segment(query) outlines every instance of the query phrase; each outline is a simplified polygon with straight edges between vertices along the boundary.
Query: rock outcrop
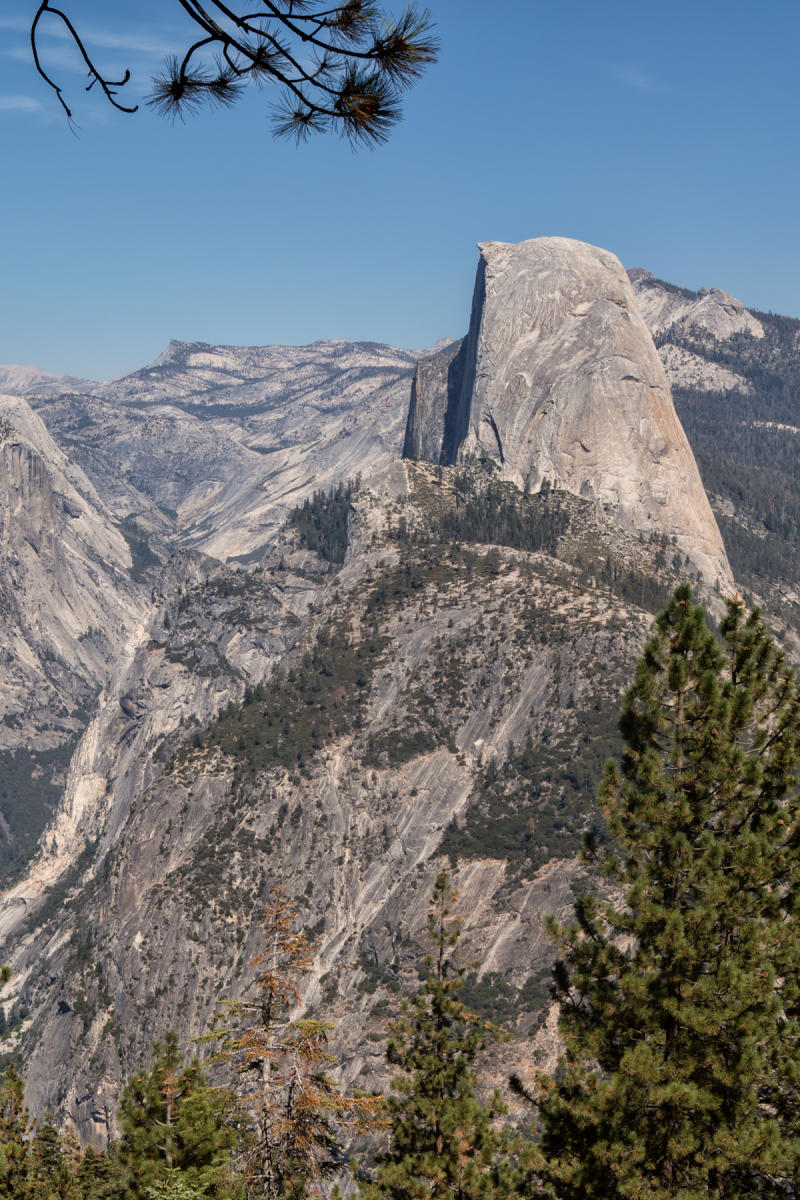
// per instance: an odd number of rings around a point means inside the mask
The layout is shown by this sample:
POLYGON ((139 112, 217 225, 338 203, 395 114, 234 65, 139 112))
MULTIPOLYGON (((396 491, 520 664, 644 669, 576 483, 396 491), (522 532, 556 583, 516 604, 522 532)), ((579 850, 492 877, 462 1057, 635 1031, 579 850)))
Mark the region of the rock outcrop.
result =
POLYGON ((654 335, 676 326, 710 335, 717 340, 725 340, 737 334, 746 333, 757 339, 764 338, 764 328, 760 321, 744 307, 741 301, 720 288, 702 289, 697 292, 666 284, 658 280, 649 272, 640 268, 635 268, 627 273, 634 287, 642 316, 654 335))
POLYGON ((405 439, 405 455, 448 464, 474 456, 494 461, 504 477, 535 493, 545 484, 590 499, 630 531, 672 539, 706 582, 730 589, 732 580, 724 548, 689 445, 674 410, 669 384, 625 272, 614 254, 565 238, 541 238, 514 245, 492 242, 482 244, 469 333, 454 355, 452 346, 434 361, 422 360, 416 373, 405 439))

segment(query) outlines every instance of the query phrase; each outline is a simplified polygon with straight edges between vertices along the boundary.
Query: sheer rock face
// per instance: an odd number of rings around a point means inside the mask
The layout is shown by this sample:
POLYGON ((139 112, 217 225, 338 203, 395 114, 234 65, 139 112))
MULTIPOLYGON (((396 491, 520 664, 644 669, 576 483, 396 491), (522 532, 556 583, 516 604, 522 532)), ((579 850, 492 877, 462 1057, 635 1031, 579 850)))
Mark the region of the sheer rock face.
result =
POLYGON ((604 250, 564 238, 541 238, 517 244, 482 243, 469 333, 454 357, 451 347, 434 362, 422 360, 416 374, 406 434, 405 455, 450 463, 475 455, 494 460, 505 478, 536 492, 545 484, 591 499, 631 531, 670 537, 707 581, 730 589, 732 580, 724 549, 688 442, 675 413, 666 374, 641 315, 630 282, 617 258, 604 250))
POLYGON ((84 473, 69 461, 24 399, 0 394, 0 719, 0 749, 53 747, 75 734, 79 726, 69 713, 76 706, 88 704, 108 679, 118 647, 133 626, 140 592, 130 578, 131 556, 125 539, 84 473))

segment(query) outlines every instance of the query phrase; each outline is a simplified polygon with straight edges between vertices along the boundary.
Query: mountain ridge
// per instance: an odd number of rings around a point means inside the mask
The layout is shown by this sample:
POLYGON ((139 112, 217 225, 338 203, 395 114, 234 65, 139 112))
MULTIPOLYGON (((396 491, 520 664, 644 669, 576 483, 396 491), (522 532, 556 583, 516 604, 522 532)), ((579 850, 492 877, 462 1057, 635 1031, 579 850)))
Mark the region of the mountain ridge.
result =
MULTIPOLYGON (((305 1003, 335 1021, 346 1083, 382 1087, 384 1015, 415 982, 430 885, 446 864, 465 898, 465 952, 485 964, 469 986, 503 995, 511 1039, 491 1066, 498 1080, 525 1059, 546 1062, 554 1041, 545 1020, 549 946, 541 920, 548 910, 564 916, 583 882, 574 854, 582 830, 598 819, 592 792, 603 758, 615 749, 616 706, 653 615, 690 564, 668 533, 627 530, 590 500, 554 488, 525 495, 487 461, 442 466, 398 460, 412 372, 406 353, 327 347, 323 362, 269 347, 267 375, 203 394, 207 359, 176 371, 174 400, 160 393, 166 376, 137 379, 98 394, 32 397, 39 417, 85 471, 118 534, 123 521, 140 557, 139 618, 73 759, 61 808, 30 871, 0 900, 1 949, 16 973, 0 997, 10 1028, 1 1050, 24 1057, 31 1107, 75 1123, 84 1141, 102 1142, 111 1131, 119 1084, 145 1060, 151 1040, 172 1024, 185 1044, 202 1029, 217 999, 247 985, 247 962, 259 947, 256 912, 276 877, 285 880, 319 946, 305 1003), (322 533, 342 519, 342 502, 349 536, 343 563, 303 540, 310 522, 322 533), (349 500, 338 500, 330 486, 356 474, 361 453, 362 480, 349 500), (181 454, 182 481, 165 450, 181 454), (291 515, 307 499, 306 526, 291 515), (212 465, 222 490, 208 492, 212 465), (297 376, 282 382, 288 355, 297 376), (315 445, 295 454, 302 434, 315 445)), ((759 405, 760 377, 748 356, 778 354, 770 323, 759 316, 765 336, 712 340, 706 328, 673 330, 671 346, 747 381, 748 388, 719 393, 759 405)), ((766 406, 752 417, 800 425, 788 402, 766 406)), ((684 402, 697 428, 716 394, 705 389, 684 402)), ((777 624, 791 651, 793 602, 783 598, 777 624)), ((730 520, 752 520, 740 499, 730 520)), ((753 437, 792 436, 755 428, 753 437)))

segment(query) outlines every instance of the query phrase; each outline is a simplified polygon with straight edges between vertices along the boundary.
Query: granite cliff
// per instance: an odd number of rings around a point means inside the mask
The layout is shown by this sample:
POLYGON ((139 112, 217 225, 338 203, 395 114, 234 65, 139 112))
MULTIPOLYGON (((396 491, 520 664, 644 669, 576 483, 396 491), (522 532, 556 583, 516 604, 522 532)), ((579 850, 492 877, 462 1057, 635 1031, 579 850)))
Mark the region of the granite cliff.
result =
POLYGON ((70 462, 23 398, 0 395, 0 573, 3 662, 0 678, 0 703, 5 720, 0 729, 0 748, 57 742, 58 714, 53 708, 83 700, 90 704, 107 678, 120 640, 124 640, 135 619, 139 596, 130 578, 131 554, 126 540, 84 473, 70 462), (38 719, 30 710, 31 692, 39 696, 38 719))
POLYGON ((469 332, 459 349, 418 364, 403 451, 409 457, 451 464, 475 456, 495 462, 503 477, 534 493, 546 485, 589 499, 631 531, 673 538, 705 581, 728 590, 732 581, 724 548, 686 437, 675 414, 667 378, 624 269, 612 253, 564 238, 540 238, 515 245, 482 243, 469 332))
MULTIPOLYGON (((19 625, 48 610, 41 594, 51 583, 61 626, 39 652, 42 679, 60 654, 62 677, 84 681, 87 711, 68 730, 81 738, 59 787, 60 803, 28 868, 0 898, 0 955, 15 971, 0 998, 9 1025, 0 1052, 22 1057, 32 1108, 75 1123, 84 1141, 108 1136, 121 1083, 146 1060, 151 1040, 173 1026, 188 1050, 219 1000, 242 994, 259 940, 259 911, 275 881, 286 883, 318 948, 303 1003, 336 1025, 346 1084, 383 1085, 385 1021, 418 978, 429 887, 448 864, 462 893, 467 954, 482 964, 467 980, 467 999, 507 1025, 511 1038, 490 1065, 499 1083, 520 1060, 546 1061, 554 1043, 546 1019, 550 947, 542 922, 547 911, 566 912, 583 882, 575 854, 582 830, 600 819, 592 799, 603 760, 616 747, 616 706, 654 612, 687 571, 708 600, 731 579, 656 353, 628 283, 612 254, 556 238, 515 246, 485 245, 470 335, 418 365, 405 446, 419 462, 398 459, 415 355, 369 344, 242 348, 173 343, 156 364, 108 385, 56 383, 9 371, 30 402, 9 401, 6 544, 38 574, 22 597, 19 625), (76 616, 85 608, 85 623, 106 622, 116 644, 97 648, 76 616), (347 553, 329 555, 323 533, 335 523, 347 531, 347 553), (340 498, 322 490, 361 471, 362 485, 340 498), (305 525, 290 514, 307 497, 305 525)), ((760 377, 747 355, 780 354, 773 326, 759 314, 764 337, 744 329, 727 338, 679 321, 657 333, 660 354, 668 345, 747 382, 724 393, 725 402, 758 402, 760 377)), ((736 419, 763 438, 793 438, 770 424, 770 413, 800 429, 800 415, 766 402, 736 419)), ((19 721, 34 719, 7 677, 1 695, 20 699, 19 721)), ((11 551, 0 562, 1 581, 18 579, 11 551)), ((794 621, 788 599, 779 614, 783 636, 794 621)), ((692 392, 698 413, 717 395, 692 392)))
POLYGON ((135 627, 145 594, 131 577, 132 557, 124 532, 101 501, 88 478, 58 447, 42 422, 23 398, 0 394, 0 872, 23 867, 62 791, 68 763, 102 688, 111 680, 119 648, 135 627))

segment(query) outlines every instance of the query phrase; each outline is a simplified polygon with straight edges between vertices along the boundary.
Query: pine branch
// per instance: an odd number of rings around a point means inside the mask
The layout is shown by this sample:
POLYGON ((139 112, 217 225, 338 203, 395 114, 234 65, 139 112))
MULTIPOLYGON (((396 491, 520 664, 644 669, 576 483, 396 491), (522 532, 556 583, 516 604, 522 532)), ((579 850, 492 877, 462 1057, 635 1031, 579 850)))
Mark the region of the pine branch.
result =
MULTIPOLYGON (((308 3, 289 0, 284 5, 265 0, 263 10, 242 12, 223 0, 177 0, 178 5, 203 34, 182 52, 169 55, 153 81, 147 103, 162 116, 182 120, 206 107, 231 107, 251 82, 260 87, 270 82, 283 90, 273 112, 273 132, 302 141, 312 133, 334 130, 355 145, 374 145, 384 141, 401 116, 399 97, 439 55, 430 13, 410 4, 396 20, 386 15, 370 0, 346 0, 335 8, 314 10, 308 3)), ((41 78, 53 89, 68 119, 73 117, 61 87, 46 70, 39 41, 40 23, 46 13, 61 21, 85 62, 90 80, 87 91, 97 85, 114 108, 129 114, 139 107, 123 105, 115 94, 132 79, 128 69, 121 80, 107 79, 95 65, 78 30, 64 10, 41 0, 30 29, 33 62, 41 78)))

